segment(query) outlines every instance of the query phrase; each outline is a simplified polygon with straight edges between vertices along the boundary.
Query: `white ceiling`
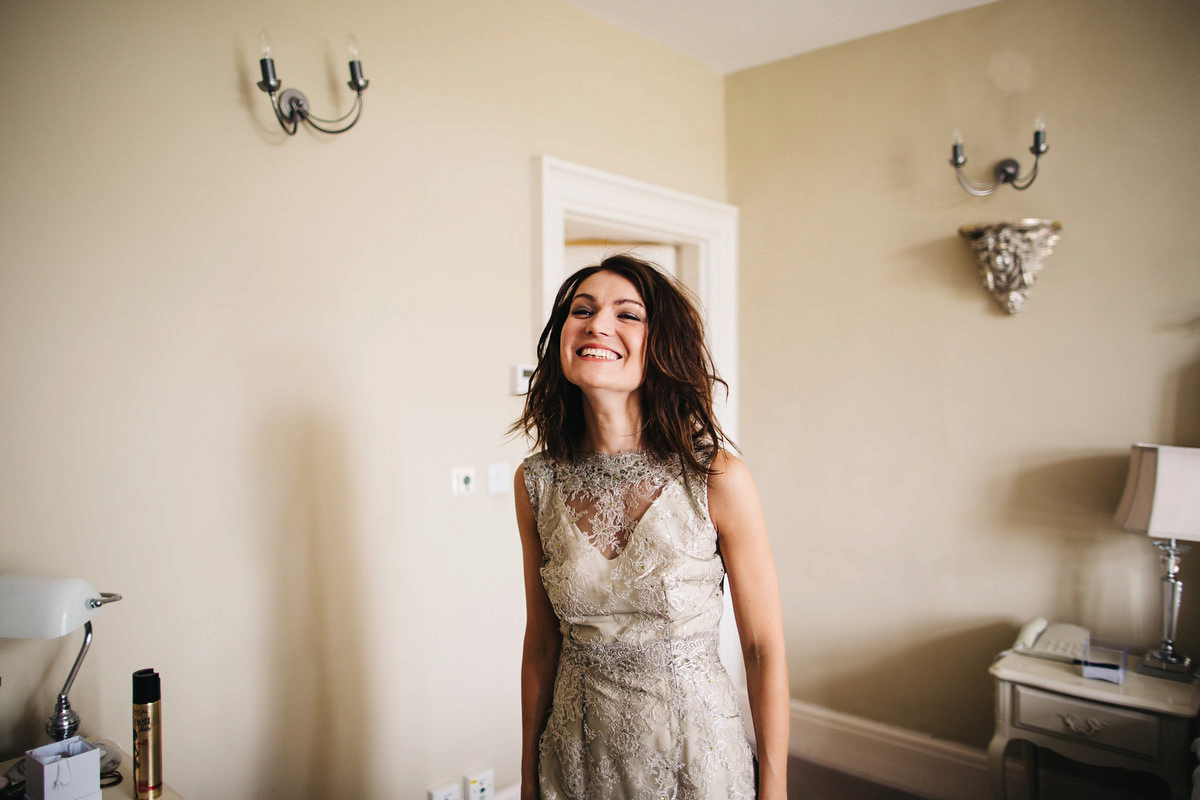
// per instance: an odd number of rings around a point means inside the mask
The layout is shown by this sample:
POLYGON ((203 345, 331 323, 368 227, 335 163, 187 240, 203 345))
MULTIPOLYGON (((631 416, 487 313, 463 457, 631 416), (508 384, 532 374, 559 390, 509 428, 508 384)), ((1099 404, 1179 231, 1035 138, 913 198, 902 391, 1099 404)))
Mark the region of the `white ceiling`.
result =
POLYGON ((888 30, 992 2, 996 0, 565 0, 584 11, 702 63, 721 75, 888 30))

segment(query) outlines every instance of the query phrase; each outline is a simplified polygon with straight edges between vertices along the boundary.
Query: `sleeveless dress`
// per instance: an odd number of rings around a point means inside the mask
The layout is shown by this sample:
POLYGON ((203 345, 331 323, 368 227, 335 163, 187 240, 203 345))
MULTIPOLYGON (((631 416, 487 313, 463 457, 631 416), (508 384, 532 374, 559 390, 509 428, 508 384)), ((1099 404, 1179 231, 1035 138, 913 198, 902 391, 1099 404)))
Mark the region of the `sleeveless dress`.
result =
POLYGON ((677 460, 672 464, 635 451, 613 455, 589 454, 571 463, 556 462, 539 453, 524 461, 524 474, 544 554, 540 577, 560 623, 562 642, 550 713, 540 741, 539 781, 543 800, 708 800, 712 798, 754 799, 753 761, 732 683, 718 658, 718 628, 722 613, 724 565, 717 551, 717 535, 707 509, 707 476, 686 474, 677 460))

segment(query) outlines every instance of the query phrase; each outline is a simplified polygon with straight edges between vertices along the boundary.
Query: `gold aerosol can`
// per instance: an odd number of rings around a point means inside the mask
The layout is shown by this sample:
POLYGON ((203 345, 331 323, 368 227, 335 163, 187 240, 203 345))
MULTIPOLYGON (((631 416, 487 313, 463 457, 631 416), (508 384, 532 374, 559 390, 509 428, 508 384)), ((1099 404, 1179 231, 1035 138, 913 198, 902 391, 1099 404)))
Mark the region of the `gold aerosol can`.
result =
POLYGON ((135 671, 132 676, 133 724, 133 753, 134 795, 137 800, 154 800, 161 797, 163 793, 161 750, 161 696, 160 677, 152 668, 135 671))

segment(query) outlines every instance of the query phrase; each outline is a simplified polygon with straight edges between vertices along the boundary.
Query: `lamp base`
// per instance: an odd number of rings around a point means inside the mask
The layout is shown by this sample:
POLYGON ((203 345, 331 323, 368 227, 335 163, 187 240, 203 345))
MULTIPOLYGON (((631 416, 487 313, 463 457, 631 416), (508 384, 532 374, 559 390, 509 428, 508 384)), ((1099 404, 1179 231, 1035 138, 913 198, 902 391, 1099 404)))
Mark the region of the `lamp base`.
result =
POLYGON ((45 732, 55 741, 62 741, 75 735, 80 725, 80 717, 71 707, 66 694, 60 694, 57 699, 55 711, 45 722, 45 732))
POLYGON ((1189 657, 1173 653, 1165 653, 1161 651, 1154 651, 1146 654, 1136 667, 1136 671, 1140 674, 1186 683, 1190 683, 1194 679, 1192 662, 1189 657))

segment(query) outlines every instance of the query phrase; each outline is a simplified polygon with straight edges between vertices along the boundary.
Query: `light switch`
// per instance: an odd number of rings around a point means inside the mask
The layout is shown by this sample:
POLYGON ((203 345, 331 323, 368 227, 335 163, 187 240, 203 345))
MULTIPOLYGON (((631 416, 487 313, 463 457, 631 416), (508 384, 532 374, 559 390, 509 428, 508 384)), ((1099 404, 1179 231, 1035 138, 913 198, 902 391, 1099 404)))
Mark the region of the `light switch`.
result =
POLYGON ((497 462, 488 465, 487 470, 487 487, 489 494, 501 494, 511 490, 512 476, 510 466, 508 462, 497 462))

